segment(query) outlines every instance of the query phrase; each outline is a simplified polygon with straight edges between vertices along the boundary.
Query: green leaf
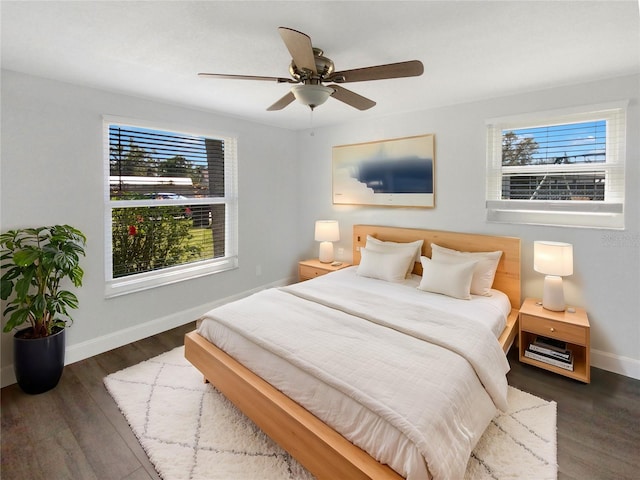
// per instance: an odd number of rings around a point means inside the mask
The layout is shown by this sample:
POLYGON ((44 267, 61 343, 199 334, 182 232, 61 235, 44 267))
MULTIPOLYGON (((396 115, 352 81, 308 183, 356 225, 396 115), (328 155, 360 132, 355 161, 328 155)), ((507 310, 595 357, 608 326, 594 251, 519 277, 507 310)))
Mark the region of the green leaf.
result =
POLYGON ((6 268, 6 272, 5 273, 0 280, 0 282, 7 282, 12 280, 20 276, 21 274, 21 268, 18 267, 14 265, 11 267, 7 268, 7 266, 3 265, 2 264, 2 268, 6 268))
POLYGON ((11 315, 5 326, 3 330, 5 333, 10 332, 14 329, 23 324, 28 319, 29 311, 27 308, 23 308, 16 311, 11 315))
POLYGON ((31 285, 32 277, 33 279, 34 269, 28 269, 24 271, 23 276, 16 281, 15 288, 17 297, 22 300, 27 296, 31 285))
POLYGON ((40 252, 33 248, 30 248, 22 250, 16 251, 14 254, 14 263, 19 266, 25 267, 34 263, 40 256, 40 252))
POLYGON ((4 279, 0 282, 0 298, 3 300, 7 300, 9 296, 10 296, 13 290, 14 284, 12 281, 8 281, 4 279))
POLYGON ((19 305, 12 302, 6 307, 3 313, 5 316, 9 313, 19 308, 19 305))
POLYGON ((32 309, 33 313, 36 318, 40 318, 42 317, 47 306, 47 302, 44 295, 40 294, 35 295, 33 300, 32 309))
POLYGON ((67 291, 61 291, 58 296, 61 302, 74 309, 77 309, 79 305, 78 299, 77 299, 76 295, 71 292, 67 291))
POLYGON ((67 326, 67 322, 61 319, 57 319, 51 324, 53 330, 53 327, 64 328, 67 326))
POLYGON ((77 265, 71 270, 70 274, 70 278, 75 286, 78 287, 82 285, 82 281, 84 273, 83 269, 78 265, 77 265))

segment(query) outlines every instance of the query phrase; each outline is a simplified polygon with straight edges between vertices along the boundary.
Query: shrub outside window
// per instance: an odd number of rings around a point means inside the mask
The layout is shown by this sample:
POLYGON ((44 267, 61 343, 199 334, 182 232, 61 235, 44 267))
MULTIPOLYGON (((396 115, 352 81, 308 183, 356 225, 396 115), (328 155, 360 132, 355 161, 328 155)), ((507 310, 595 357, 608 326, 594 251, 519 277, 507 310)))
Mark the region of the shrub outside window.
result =
POLYGON ((624 228, 624 173, 626 105, 617 104, 591 107, 570 112, 550 112, 491 120, 487 122, 487 217, 489 221, 516 223, 611 228, 624 228))
POLYGON ((237 239, 236 151, 234 138, 208 134, 199 134, 159 128, 135 121, 130 122, 105 117, 106 158, 105 167, 106 201, 105 218, 107 251, 105 258, 107 277, 106 295, 112 296, 153 287, 237 267, 237 239))

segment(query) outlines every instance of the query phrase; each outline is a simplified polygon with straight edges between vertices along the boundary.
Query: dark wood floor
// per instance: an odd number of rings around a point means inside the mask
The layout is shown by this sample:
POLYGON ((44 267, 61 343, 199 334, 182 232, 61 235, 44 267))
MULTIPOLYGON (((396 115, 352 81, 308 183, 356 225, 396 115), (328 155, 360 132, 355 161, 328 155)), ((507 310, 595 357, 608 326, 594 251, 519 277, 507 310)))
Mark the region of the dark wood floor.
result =
MULTIPOLYGON (((6 480, 60 480, 64 479, 137 480, 159 478, 114 402, 103 386, 103 378, 109 374, 169 350, 183 343, 183 335, 194 328, 192 323, 67 366, 59 385, 52 391, 34 396, 24 395, 15 384, 1 390, 1 479, 6 480)), ((586 385, 519 363, 513 350, 509 357, 512 369, 508 376, 510 385, 558 403, 558 443, 559 479, 640 479, 640 382, 598 369, 592 369, 592 384, 586 385)))

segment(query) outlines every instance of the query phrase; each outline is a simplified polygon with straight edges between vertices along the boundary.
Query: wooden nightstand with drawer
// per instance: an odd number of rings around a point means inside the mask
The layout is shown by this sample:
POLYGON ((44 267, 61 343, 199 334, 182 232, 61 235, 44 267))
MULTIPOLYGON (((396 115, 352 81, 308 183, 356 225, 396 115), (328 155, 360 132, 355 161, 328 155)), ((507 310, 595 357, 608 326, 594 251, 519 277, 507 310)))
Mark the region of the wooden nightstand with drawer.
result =
POLYGON ((299 280, 300 281, 308 280, 335 271, 351 266, 351 264, 343 262, 339 265, 333 265, 330 263, 322 263, 317 259, 310 259, 308 260, 300 261, 298 266, 299 280))
POLYGON ((519 328, 519 358, 521 362, 533 365, 586 383, 590 383, 590 326, 586 311, 582 308, 578 308, 557 312, 544 309, 539 300, 527 298, 520 309, 519 328), (526 356, 527 350, 538 336, 545 337, 566 343, 566 349, 571 351, 573 356, 573 370, 567 369, 565 363, 558 363, 552 359, 543 361, 529 357, 535 355, 526 356))

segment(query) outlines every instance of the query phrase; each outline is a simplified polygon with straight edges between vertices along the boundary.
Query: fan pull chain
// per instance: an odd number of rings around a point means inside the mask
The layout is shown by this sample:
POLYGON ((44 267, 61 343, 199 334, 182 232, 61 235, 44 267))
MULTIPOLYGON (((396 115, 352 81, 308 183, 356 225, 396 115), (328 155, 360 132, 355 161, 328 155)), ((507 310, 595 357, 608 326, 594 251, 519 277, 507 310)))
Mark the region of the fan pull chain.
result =
POLYGON ((314 136, 315 134, 315 132, 313 130, 313 118, 314 110, 312 107, 310 110, 310 120, 309 127, 311 131, 310 134, 310 136, 314 136))

